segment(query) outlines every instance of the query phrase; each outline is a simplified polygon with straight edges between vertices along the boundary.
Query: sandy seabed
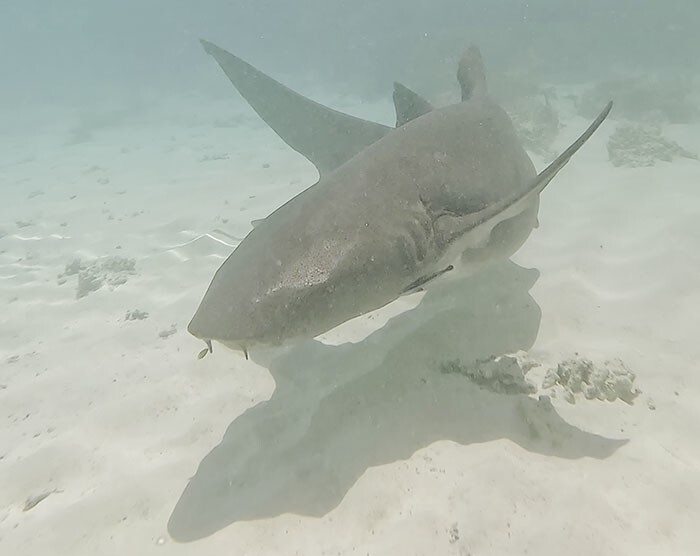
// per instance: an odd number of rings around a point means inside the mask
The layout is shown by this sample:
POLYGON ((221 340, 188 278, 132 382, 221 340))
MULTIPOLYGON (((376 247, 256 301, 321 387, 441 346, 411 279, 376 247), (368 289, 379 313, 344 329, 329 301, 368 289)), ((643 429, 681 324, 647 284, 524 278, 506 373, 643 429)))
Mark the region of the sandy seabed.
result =
MULTIPOLYGON (((382 313, 357 319, 323 343, 310 342, 246 359, 221 347, 202 360, 196 358, 202 346, 185 328, 216 268, 259 219, 316 180, 315 171, 242 107, 191 100, 128 118, 83 119, 4 136, 0 158, 0 548, 3 555, 158 554, 367 554, 382 555, 583 554, 696 555, 700 508, 700 162, 683 158, 644 168, 613 167, 605 147, 615 125, 607 122, 542 195, 539 227, 512 260, 487 279, 477 277, 400 300, 382 313), (567 397, 541 387, 547 372, 568 358, 623 361, 640 392, 632 404, 567 397), (523 349, 537 393, 507 394, 479 386, 464 373, 444 371, 447 363, 523 349)), ((561 151, 586 125, 584 118, 567 117, 553 147, 561 151)), ((669 131, 689 149, 700 152, 700 126, 676 125, 669 131)), ((367 106, 358 111, 369 119, 391 108, 367 106)))

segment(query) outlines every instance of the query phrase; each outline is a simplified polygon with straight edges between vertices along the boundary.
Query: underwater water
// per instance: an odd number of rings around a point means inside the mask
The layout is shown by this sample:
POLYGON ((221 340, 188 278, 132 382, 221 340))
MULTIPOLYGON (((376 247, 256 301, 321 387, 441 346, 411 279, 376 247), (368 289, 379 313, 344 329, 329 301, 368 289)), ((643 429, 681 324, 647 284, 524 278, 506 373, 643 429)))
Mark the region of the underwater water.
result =
POLYGON ((697 59, 700 6, 691 0, 476 2, 283 0, 106 2, 34 0, 0 4, 0 523, 0 554, 455 554, 695 554, 700 505, 700 411, 700 63, 697 59), (495 249, 499 232, 468 220, 538 181, 526 158, 541 172, 571 145, 612 99, 613 112, 541 193, 512 248, 495 249), (474 64, 458 75, 464 50, 473 43, 482 53, 488 90, 481 90, 474 64), (428 265, 452 230, 472 242, 465 246, 428 265), (509 116, 485 135, 478 128, 500 119, 481 105, 483 93, 509 116), (432 219, 423 237, 416 206, 432 219), (395 80, 411 89, 394 103, 395 80), (410 205, 416 186, 433 195, 410 205), (203 329, 188 324, 199 309, 203 329), (270 336, 288 340, 283 346, 267 345, 270 336))

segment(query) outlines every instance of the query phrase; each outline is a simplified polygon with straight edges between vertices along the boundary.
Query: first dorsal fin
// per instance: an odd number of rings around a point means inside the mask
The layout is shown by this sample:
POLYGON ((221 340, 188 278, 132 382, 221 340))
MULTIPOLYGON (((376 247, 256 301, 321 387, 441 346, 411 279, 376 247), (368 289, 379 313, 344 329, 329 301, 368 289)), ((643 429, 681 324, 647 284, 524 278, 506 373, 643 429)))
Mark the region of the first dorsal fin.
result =
POLYGON ((399 82, 394 82, 394 88, 393 97, 396 113, 396 126, 397 128, 412 120, 433 110, 431 103, 399 82))
POLYGON ((460 60, 458 67, 457 77, 461 88, 462 100, 466 101, 478 96, 487 95, 486 74, 480 50, 475 46, 472 45, 465 51, 460 60))
POLYGON ((330 172, 388 133, 392 128, 333 110, 299 94, 266 75, 236 56, 207 41, 201 40, 206 52, 213 56, 234 86, 257 113, 290 147, 301 154, 314 164, 321 175, 330 172))

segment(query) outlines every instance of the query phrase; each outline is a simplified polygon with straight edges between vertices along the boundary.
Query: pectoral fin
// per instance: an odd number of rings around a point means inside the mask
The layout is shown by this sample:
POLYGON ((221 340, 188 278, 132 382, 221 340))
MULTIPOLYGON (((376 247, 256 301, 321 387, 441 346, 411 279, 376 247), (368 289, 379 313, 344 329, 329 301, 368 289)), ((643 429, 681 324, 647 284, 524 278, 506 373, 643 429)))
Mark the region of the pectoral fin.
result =
POLYGON ((440 270, 422 277, 418 279, 405 288, 402 292, 402 294, 413 293, 411 292, 419 291, 425 284, 454 269, 454 265, 448 265, 448 266, 440 270))

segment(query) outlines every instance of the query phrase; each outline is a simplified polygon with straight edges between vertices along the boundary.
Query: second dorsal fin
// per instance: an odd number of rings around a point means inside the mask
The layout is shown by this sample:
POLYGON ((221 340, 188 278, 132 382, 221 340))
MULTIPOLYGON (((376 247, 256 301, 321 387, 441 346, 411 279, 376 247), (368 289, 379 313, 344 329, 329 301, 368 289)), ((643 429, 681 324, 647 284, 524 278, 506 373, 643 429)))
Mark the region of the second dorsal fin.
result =
POLYGON ((396 127, 399 127, 410 121, 431 111, 433 108, 430 102, 399 82, 394 82, 394 88, 393 97, 396 113, 396 127))

